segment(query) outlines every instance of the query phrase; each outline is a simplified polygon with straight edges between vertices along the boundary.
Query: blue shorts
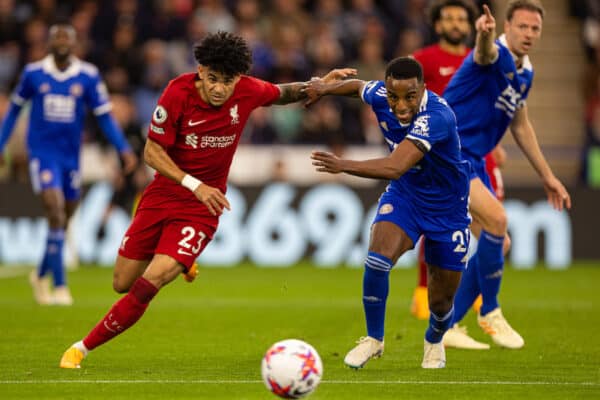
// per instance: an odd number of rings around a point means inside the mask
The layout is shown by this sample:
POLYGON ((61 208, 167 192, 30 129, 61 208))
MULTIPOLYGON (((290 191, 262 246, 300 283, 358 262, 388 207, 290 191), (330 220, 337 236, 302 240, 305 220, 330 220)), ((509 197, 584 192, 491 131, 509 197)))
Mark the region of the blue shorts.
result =
POLYGON ((80 196, 81 179, 79 171, 77 167, 56 159, 37 157, 31 157, 29 165, 30 169, 30 175, 33 189, 36 194, 51 188, 56 188, 62 190, 66 201, 71 201, 78 200, 80 196))
POLYGON ((495 189, 494 190, 489 176, 486 169, 486 165, 485 158, 478 157, 474 157, 464 152, 462 152, 463 159, 468 160, 471 164, 471 171, 470 180, 477 178, 479 178, 485 186, 489 189, 492 194, 496 197, 495 189))
POLYGON ((463 271, 466 266, 470 235, 469 227, 470 221, 466 203, 460 207, 462 211, 447 216, 433 215, 421 212, 410 200, 388 189, 380 198, 376 215, 373 224, 383 221, 390 222, 400 227, 410 238, 415 245, 421 235, 425 235, 425 259, 427 263, 445 269, 456 271, 463 271))

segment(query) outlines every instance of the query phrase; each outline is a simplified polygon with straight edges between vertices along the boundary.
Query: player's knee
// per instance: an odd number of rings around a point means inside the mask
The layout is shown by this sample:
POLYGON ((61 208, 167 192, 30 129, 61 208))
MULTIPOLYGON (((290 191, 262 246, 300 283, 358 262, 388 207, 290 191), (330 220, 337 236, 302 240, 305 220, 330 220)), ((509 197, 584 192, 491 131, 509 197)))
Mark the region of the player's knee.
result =
POLYGON ((489 220, 489 225, 486 230, 493 234, 500 236, 504 235, 507 229, 507 218, 506 214, 504 210, 494 213, 489 220))
POLYGON ((65 211, 59 208, 51 207, 47 212, 48 223, 51 228, 62 228, 66 226, 66 215, 65 211))
POLYGON ((116 276, 113 279, 113 288, 115 292, 122 294, 128 292, 131 286, 131 283, 119 278, 120 277, 116 276))

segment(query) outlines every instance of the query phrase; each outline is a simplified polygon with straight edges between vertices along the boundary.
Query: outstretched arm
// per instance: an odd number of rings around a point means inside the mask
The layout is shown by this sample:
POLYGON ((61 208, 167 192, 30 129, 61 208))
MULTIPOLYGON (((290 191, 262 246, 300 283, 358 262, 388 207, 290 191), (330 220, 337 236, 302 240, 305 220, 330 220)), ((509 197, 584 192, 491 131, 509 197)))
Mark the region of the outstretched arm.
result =
POLYGON ((336 69, 332 70, 323 77, 321 78, 314 78, 309 82, 299 82, 287 84, 281 84, 277 85, 280 90, 280 98, 274 103, 281 105, 292 103, 308 98, 311 98, 305 105, 307 106, 315 102, 318 99, 313 99, 307 94, 306 90, 310 83, 318 81, 326 83, 337 82, 350 76, 356 75, 356 70, 349 68, 343 68, 341 69, 336 69))
POLYGON ((496 61, 498 54, 498 50, 494 43, 495 37, 496 22, 488 6, 483 4, 484 14, 477 19, 475 24, 476 32, 477 32, 474 53, 474 61, 480 65, 489 65, 496 61))
POLYGON ((212 215, 218 215, 222 214, 224 208, 230 209, 230 205, 224 194, 218 189, 205 184, 181 170, 175 163, 160 144, 148 138, 144 150, 144 159, 146 163, 160 174, 178 183, 192 191, 198 200, 204 204, 212 215))
POLYGON ((406 139, 399 143, 395 150, 387 157, 383 158, 360 161, 341 159, 331 153, 327 152, 314 151, 311 156, 313 160, 312 164, 317 167, 317 171, 335 174, 344 172, 351 175, 368 178, 394 180, 400 177, 424 157, 424 153, 416 144, 409 139, 406 139))
POLYGON ((525 105, 517 111, 511 124, 510 129, 517 143, 525 155, 542 180, 549 202, 556 210, 561 210, 565 207, 571 209, 571 200, 569 194, 561 182, 555 177, 544 156, 537 140, 535 132, 528 117, 527 106, 525 105))
POLYGON ((282 84, 277 85, 280 91, 280 96, 278 100, 274 102, 274 104, 283 105, 300 101, 307 97, 303 90, 307 84, 304 82, 294 82, 296 83, 282 84))

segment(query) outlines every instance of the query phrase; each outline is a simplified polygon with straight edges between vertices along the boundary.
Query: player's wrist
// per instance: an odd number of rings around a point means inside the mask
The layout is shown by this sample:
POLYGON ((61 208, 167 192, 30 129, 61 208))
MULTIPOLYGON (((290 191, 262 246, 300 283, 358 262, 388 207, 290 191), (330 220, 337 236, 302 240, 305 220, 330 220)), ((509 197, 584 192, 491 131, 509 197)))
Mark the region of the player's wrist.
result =
POLYGON ((202 184, 202 181, 188 174, 186 174, 183 178, 181 182, 181 185, 186 188, 193 192, 195 192, 198 187, 202 184))

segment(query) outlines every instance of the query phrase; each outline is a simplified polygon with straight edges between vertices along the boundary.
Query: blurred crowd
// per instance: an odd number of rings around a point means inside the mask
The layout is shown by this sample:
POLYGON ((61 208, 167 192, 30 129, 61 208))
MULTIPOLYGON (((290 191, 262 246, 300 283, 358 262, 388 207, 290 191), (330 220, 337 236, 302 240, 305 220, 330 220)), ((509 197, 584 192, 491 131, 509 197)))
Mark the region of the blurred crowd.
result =
POLYGON ((571 14, 581 19, 582 23, 582 36, 586 59, 586 68, 583 78, 583 91, 585 103, 585 126, 586 132, 582 160, 582 182, 591 187, 600 188, 600 0, 570 0, 571 14))
MULTIPOLYGON (((98 66, 111 93, 118 120, 127 132, 143 131, 151 116, 159 95, 169 80, 179 74, 196 69, 191 46, 208 32, 223 30, 237 32, 249 42, 253 51, 252 75, 277 83, 305 80, 321 75, 333 67, 350 66, 357 68, 361 79, 379 79, 383 77, 386 61, 396 56, 406 55, 435 40, 428 22, 427 7, 430 0, 109 0, 62 1, 58 0, 0 0, 0 115, 4 114, 10 92, 14 86, 24 65, 45 57, 48 26, 59 18, 69 18, 78 33, 77 56, 98 66)), ((306 111, 301 106, 264 108, 254 113, 243 136, 242 143, 261 144, 349 144, 380 143, 382 139, 372 114, 357 101, 328 98, 306 111)), ((93 125, 85 134, 85 141, 103 140, 93 125)))

